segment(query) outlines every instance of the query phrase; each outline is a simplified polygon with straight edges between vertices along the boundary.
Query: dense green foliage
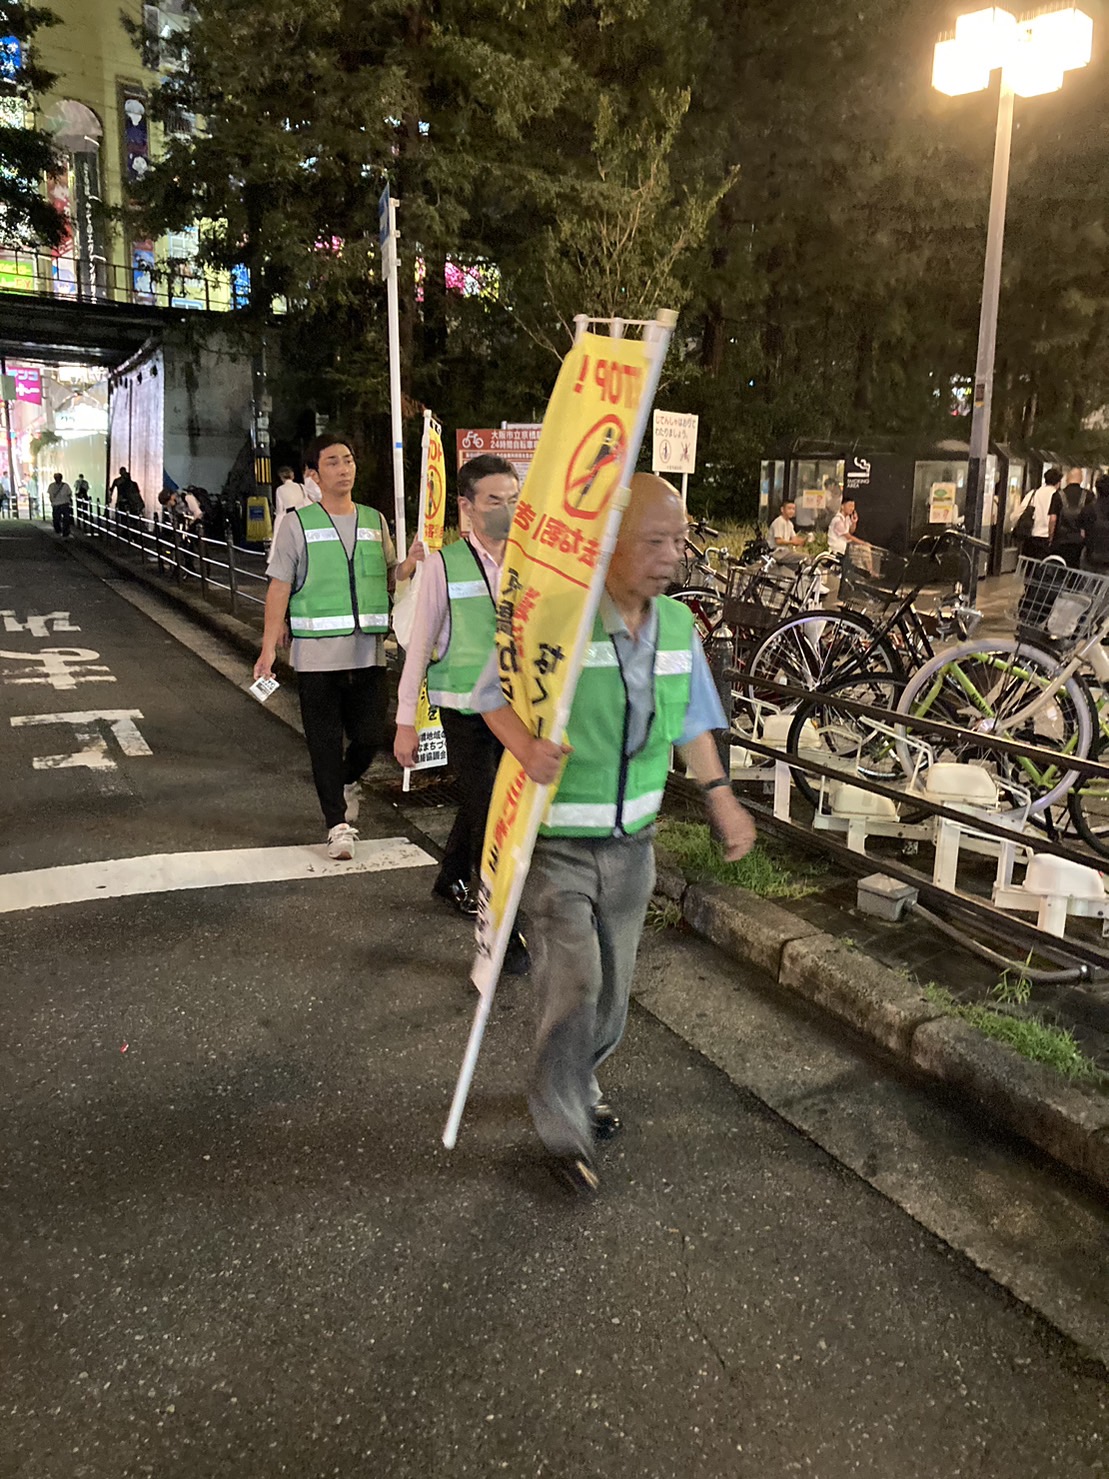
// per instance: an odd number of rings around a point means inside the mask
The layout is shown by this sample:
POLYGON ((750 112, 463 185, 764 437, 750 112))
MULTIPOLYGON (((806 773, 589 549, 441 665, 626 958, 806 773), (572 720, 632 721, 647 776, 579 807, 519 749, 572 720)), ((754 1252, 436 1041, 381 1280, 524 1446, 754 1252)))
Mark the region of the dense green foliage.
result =
POLYGON ((24 126, 20 115, 29 110, 32 93, 47 91, 55 78, 31 62, 26 49, 41 28, 58 24, 58 16, 45 7, 24 4, 19 0, 0 0, 0 36, 18 42, 22 49, 22 64, 16 67, 9 57, 0 74, 0 102, 5 110, 0 122, 0 242, 10 247, 27 247, 39 241, 53 247, 61 243, 66 231, 64 216, 43 196, 41 179, 55 167, 56 157, 49 138, 39 129, 24 126))
MULTIPOLYGON (((162 113, 184 108, 205 120, 198 135, 175 140, 149 180, 142 207, 151 230, 200 222, 208 261, 249 266, 259 320, 278 297, 290 306, 282 331, 287 397, 375 426, 385 409, 384 302, 377 264, 376 199, 386 179, 402 203, 402 343, 406 394, 459 426, 532 419, 541 413, 574 312, 643 317, 666 305, 682 310, 661 404, 703 413, 699 488, 716 510, 742 514, 761 452, 784 436, 966 435, 966 422, 951 417, 951 379, 973 370, 996 94, 948 101, 930 90, 931 45, 950 13, 897 0, 625 0, 197 0, 184 66, 162 89, 162 113), (488 290, 464 296, 443 287, 447 259, 488 290)), ((1106 222, 1107 129, 1096 100, 1100 59, 1056 95, 1018 104, 993 435, 1079 448, 1090 414, 1109 400, 1109 375, 1096 351, 1109 304, 1106 222)))

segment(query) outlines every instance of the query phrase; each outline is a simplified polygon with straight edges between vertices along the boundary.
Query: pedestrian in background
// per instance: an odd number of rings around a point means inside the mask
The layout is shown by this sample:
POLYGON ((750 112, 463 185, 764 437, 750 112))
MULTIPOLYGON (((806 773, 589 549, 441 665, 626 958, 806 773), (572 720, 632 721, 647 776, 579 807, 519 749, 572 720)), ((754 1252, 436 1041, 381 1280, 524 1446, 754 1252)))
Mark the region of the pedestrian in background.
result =
POLYGON ((1021 554, 1026 558, 1043 559, 1048 555, 1054 526, 1054 516, 1050 513, 1062 479, 1061 470, 1052 466, 1044 472, 1042 485, 1026 495, 1019 507, 1014 525, 1014 533, 1021 543, 1021 554))
POLYGON ((328 856, 345 861, 354 857, 360 780, 384 742, 389 693, 385 665, 385 637, 390 623, 390 595, 397 579, 409 579, 424 554, 416 541, 405 561, 398 565, 388 529, 378 511, 354 503, 352 495, 357 468, 349 437, 324 433, 311 444, 306 458, 321 489, 321 501, 290 512, 271 551, 262 650, 254 668, 254 677, 273 677, 273 664, 288 621, 292 635, 291 662, 297 673, 302 722, 327 833, 328 856))
POLYGON ((1103 473, 1096 478, 1094 487, 1095 495, 1093 502, 1087 504, 1080 517, 1080 525, 1084 542, 1084 562, 1087 567, 1100 573, 1109 573, 1109 474, 1103 473))
POLYGON ((76 512, 79 517, 88 517, 91 511, 90 488, 88 481, 82 472, 74 483, 74 492, 76 512))
POLYGON ((51 505, 54 532, 64 538, 68 538, 71 532, 73 515, 73 493, 69 484, 65 482, 61 472, 56 472, 48 491, 51 505))
POLYGON ((1083 551, 1083 535, 1080 521, 1082 513, 1093 496, 1082 484, 1083 469, 1071 468, 1068 473, 1066 482, 1056 493, 1052 501, 1050 511, 1053 518, 1050 553, 1062 557, 1071 568, 1079 568, 1083 551))
POLYGON ((685 552, 686 516, 680 495, 661 478, 642 472, 631 479, 630 498, 608 570, 589 653, 574 698, 563 745, 533 735, 502 696, 495 655, 482 677, 475 703, 498 738, 537 784, 559 784, 540 830, 524 895, 540 1001, 541 1019, 529 1101, 536 1130, 565 1181, 583 1195, 598 1189, 593 1143, 619 1132, 620 1118, 604 1100, 595 1073, 622 1038, 638 946, 655 878, 652 836, 670 766, 671 746, 678 745, 691 775, 701 784, 710 820, 730 861, 744 856, 755 843, 755 825, 731 792, 712 731, 726 728, 726 720, 688 608, 663 594, 676 576, 685 552))
POLYGON ((311 486, 315 491, 315 498, 310 494, 306 485, 296 481, 293 469, 286 465, 277 470, 280 482, 274 494, 275 514, 272 540, 276 542, 281 523, 288 512, 306 506, 311 502, 319 502, 319 487, 313 482, 311 486))

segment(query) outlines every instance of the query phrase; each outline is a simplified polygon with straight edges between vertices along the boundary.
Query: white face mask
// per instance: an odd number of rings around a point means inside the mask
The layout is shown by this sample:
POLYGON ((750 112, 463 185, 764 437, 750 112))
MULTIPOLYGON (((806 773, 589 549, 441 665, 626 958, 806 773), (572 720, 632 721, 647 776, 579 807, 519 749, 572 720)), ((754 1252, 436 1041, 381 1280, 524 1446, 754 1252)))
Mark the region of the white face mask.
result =
POLYGON ((505 540, 509 534, 515 509, 507 506, 499 506, 493 508, 475 511, 475 524, 479 532, 491 541, 498 542, 505 540))

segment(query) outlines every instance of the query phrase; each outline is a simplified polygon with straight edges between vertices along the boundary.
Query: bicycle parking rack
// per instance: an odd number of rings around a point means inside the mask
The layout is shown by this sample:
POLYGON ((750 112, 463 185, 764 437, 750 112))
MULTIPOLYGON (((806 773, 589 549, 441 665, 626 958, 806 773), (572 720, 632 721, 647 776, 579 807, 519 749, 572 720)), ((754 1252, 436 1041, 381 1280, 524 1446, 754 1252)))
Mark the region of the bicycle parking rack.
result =
MULTIPOLYGON (((1099 872, 1090 859, 1030 831, 1027 815, 1007 819, 999 814, 999 801, 987 794, 979 782, 958 788, 959 772, 969 771, 993 781, 979 766, 937 767, 944 785, 905 790, 816 759, 812 750, 787 754, 758 740, 744 739, 745 746, 773 766, 773 804, 768 814, 777 827, 835 856, 859 873, 881 870, 941 905, 976 921, 1012 949, 1014 941, 1054 960, 1062 957, 1083 976, 1109 972, 1109 951, 1065 935, 1069 918, 1101 918, 1103 935, 1109 932, 1109 904, 1099 872), (820 779, 826 788, 842 787, 840 812, 819 810, 811 828, 793 821, 790 800, 795 769, 820 779), (866 852, 869 837, 890 837, 914 845, 928 841, 935 849, 932 878, 895 860, 866 852), (966 849, 996 859, 996 872, 990 901, 959 891, 957 884, 960 853, 966 849), (929 814, 921 822, 903 822, 897 807, 908 804, 929 814), (1012 883, 1016 866, 1025 868, 1024 884, 1012 883), (1035 914, 1036 925, 1026 923, 1021 914, 1035 914), (1053 873, 1045 864, 1055 861, 1063 865, 1053 873)), ((918 729, 951 736, 963 733, 956 726, 860 704, 836 696, 836 705, 899 731, 918 729)), ((1025 757, 1040 764, 1060 764, 1060 757, 1052 751, 996 736, 982 735, 982 746, 1025 757)), ((1109 765, 1068 756, 1065 764, 1085 776, 1109 781, 1109 765)), ((808 691, 782 684, 782 697, 813 697, 808 691)))

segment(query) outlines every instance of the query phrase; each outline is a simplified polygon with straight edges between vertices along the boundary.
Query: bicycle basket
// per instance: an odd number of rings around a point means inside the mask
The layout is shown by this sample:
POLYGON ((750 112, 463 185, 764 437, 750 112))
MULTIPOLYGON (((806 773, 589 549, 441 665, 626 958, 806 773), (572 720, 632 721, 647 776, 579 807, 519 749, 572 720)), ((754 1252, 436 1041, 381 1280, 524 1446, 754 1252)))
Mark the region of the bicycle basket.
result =
POLYGON ((1074 570, 1055 558, 1041 561, 1022 556, 1017 563, 1024 585, 1017 611, 1017 623, 1022 630, 1054 643, 1080 644, 1098 633, 1109 616, 1109 576, 1086 570, 1074 570))
POLYGON ((905 557, 874 545, 849 545, 842 556, 842 569, 840 591, 841 605, 845 596, 857 596, 866 601, 877 601, 886 605, 896 597, 905 571, 905 557))
POLYGON ((748 567, 732 566, 730 570, 723 605, 723 618, 729 624, 747 626, 772 626, 795 608, 798 573, 789 567, 777 566, 765 571, 761 566, 748 567))

